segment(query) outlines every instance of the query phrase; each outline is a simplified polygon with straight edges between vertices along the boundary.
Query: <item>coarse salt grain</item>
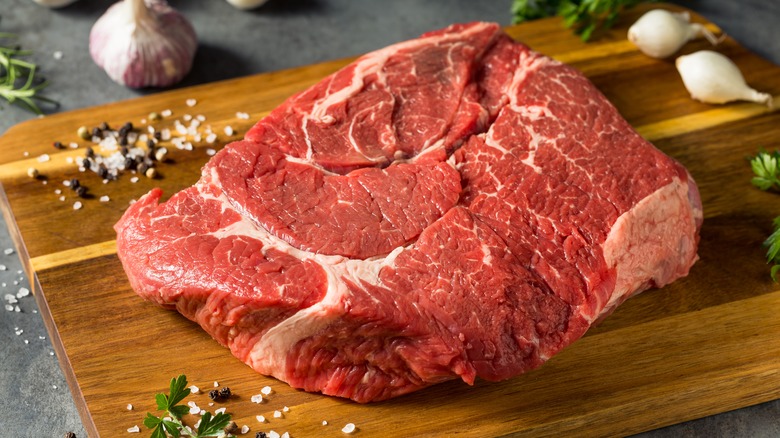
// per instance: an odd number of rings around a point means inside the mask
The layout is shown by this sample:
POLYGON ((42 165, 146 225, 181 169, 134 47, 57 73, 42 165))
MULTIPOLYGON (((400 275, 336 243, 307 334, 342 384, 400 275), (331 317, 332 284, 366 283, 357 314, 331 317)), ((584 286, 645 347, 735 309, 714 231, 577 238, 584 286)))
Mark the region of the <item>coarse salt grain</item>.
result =
POLYGON ((265 417, 262 415, 257 415, 256 417, 257 421, 261 423, 265 423, 266 421, 265 417))
POLYGON ((133 183, 137 183, 139 181, 139 177, 135 176, 134 176, 130 178, 130 182, 133 183))
POLYGON ((236 115, 236 117, 240 119, 247 120, 249 119, 249 114, 245 112, 237 112, 236 115))
POLYGON ((14 249, 12 248, 8 248, 4 250, 4 254, 6 255, 10 255, 14 253, 14 249))
POLYGON ((356 426, 352 423, 348 423, 342 428, 342 432, 349 434, 352 433, 356 430, 356 426))
POLYGON ((56 60, 61 60, 63 57, 63 52, 61 51, 57 51, 53 52, 53 58, 56 60))
POLYGON ((250 429, 248 425, 243 425, 241 429, 241 434, 245 434, 249 432, 250 429))
POLYGON ((226 407, 223 407, 216 410, 215 409, 215 414, 220 414, 220 413, 224 414, 226 411, 226 407))
POLYGON ((262 394, 259 394, 251 396, 251 401, 254 403, 258 403, 258 404, 263 402, 263 398, 262 394))
POLYGON ((162 111, 161 112, 160 114, 164 117, 168 117, 172 115, 172 111, 170 109, 166 109, 162 111))
POLYGON ((193 385, 189 387, 191 393, 194 394, 198 394, 200 390, 198 386, 193 385))
POLYGON ((187 99, 185 102, 188 107, 193 107, 197 104, 197 100, 193 98, 189 98, 191 99, 187 99))
POLYGON ((10 304, 6 304, 5 307, 6 310, 10 312, 14 311, 14 306, 13 306, 10 304))
POLYGON ((212 144, 217 140, 217 136, 215 133, 211 133, 207 135, 206 139, 205 139, 207 143, 212 144))
POLYGON ((328 424, 329 423, 325 420, 323 420, 322 423, 323 426, 327 426, 328 424))
POLYGON ((126 407, 128 411, 132 411, 134 407, 133 406, 132 404, 127 404, 127 406, 126 407))
POLYGON ((273 413, 273 417, 276 418, 282 418, 283 415, 281 411, 275 410, 273 413))
POLYGON ((270 430, 272 431, 269 431, 269 438, 280 438, 280 435, 276 432, 274 430, 270 430))
POLYGON ((50 356, 54 356, 55 353, 52 351, 50 351, 49 354, 50 356))
POLYGON ((206 149, 206 154, 209 156, 214 156, 216 154, 216 150, 211 148, 207 148, 209 149, 206 149))
POLYGON ((15 335, 17 336, 21 335, 24 331, 23 329, 16 329, 15 331, 15 335))
POLYGON ((231 136, 233 135, 235 131, 234 130, 231 125, 226 125, 223 131, 226 135, 231 136))
POLYGON ((213 383, 213 387, 215 387, 215 388, 219 386, 219 385, 218 381, 214 381, 213 383))
POLYGON ((140 429, 138 425, 136 425, 132 427, 127 429, 127 432, 130 433, 139 433, 140 431, 140 429))
POLYGON ((204 115, 200 114, 195 117, 195 118, 201 122, 205 121, 206 119, 206 117, 204 115))
POLYGON ((200 408, 196 406, 192 406, 189 410, 189 414, 193 415, 197 415, 201 413, 201 409, 200 408))
POLYGON ((66 196, 62 195, 57 199, 60 201, 65 201, 65 197, 66 196))
POLYGON ((25 339, 24 342, 24 344, 29 344, 29 340, 25 339))
POLYGON ((73 209, 76 210, 77 210, 81 209, 83 205, 80 201, 76 201, 73 205, 73 209))
POLYGON ((270 386, 266 386, 261 389, 261 393, 266 396, 272 393, 272 389, 270 386))
POLYGON ((109 202, 110 200, 109 196, 108 195, 104 195, 99 198, 100 203, 101 202, 109 202))
POLYGON ((0 264, 0 271, 6 271, 7 269, 8 268, 4 265, 0 264))
POLYGON ((281 438, 290 438, 289 432, 286 432, 281 435, 281 438))
POLYGON ((30 290, 24 287, 23 287, 19 289, 16 295, 17 298, 22 298, 30 295, 30 290))
POLYGON ((289 412, 290 409, 288 408, 290 407, 284 406, 282 410, 284 412, 289 412))
MULTIPOLYGON (((10 304, 14 304, 18 303, 18 301, 15 295, 11 294, 6 294, 5 296, 4 294, 4 299, 10 304)), ((262 397, 261 400, 262 402, 262 397)))

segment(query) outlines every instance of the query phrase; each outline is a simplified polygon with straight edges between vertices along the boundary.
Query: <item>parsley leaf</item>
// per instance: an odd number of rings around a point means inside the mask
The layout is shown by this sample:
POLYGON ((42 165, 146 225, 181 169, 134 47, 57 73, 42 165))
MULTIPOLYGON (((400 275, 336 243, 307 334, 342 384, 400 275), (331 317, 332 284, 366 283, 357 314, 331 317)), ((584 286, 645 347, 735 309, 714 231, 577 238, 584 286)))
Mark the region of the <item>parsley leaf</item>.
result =
POLYGON ((213 416, 208 412, 203 413, 197 431, 193 431, 182 422, 182 417, 189 412, 189 407, 185 405, 179 405, 191 392, 188 387, 188 383, 185 375, 179 375, 178 377, 171 379, 168 395, 161 393, 155 394, 155 400, 159 410, 167 412, 171 417, 160 418, 148 413, 143 422, 146 427, 152 430, 151 438, 166 438, 170 436, 177 438, 183 435, 196 438, 223 436, 225 428, 231 420, 231 415, 222 413, 213 416))
POLYGON ((770 271, 771 278, 776 282, 778 282, 777 274, 780 269, 780 215, 773 220, 774 232, 764 241, 763 246, 768 248, 767 253, 767 263, 772 263, 773 265, 770 271))
POLYGON ((223 413, 219 413, 212 417, 211 413, 207 412, 202 415, 200 424, 197 430, 197 437, 208 437, 217 436, 221 434, 227 426, 231 419, 230 415, 223 413))
POLYGON ((750 164, 755 176, 751 180, 752 184, 762 190, 780 189, 780 151, 775 151, 771 153, 762 150, 757 155, 751 159, 750 164))
POLYGON ((614 24, 622 11, 644 2, 655 1, 653 0, 514 0, 511 9, 514 24, 541 18, 555 16, 562 16, 566 28, 571 28, 580 36, 583 41, 588 41, 597 30, 611 28, 614 24))

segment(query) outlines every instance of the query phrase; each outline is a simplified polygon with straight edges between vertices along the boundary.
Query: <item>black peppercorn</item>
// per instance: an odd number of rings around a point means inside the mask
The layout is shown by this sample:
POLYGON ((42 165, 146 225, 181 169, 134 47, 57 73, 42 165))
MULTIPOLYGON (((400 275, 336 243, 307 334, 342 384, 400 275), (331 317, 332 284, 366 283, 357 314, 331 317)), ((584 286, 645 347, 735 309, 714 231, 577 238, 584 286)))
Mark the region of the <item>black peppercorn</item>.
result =
POLYGON ((137 165, 137 163, 134 159, 130 157, 126 157, 124 167, 127 170, 132 170, 136 169, 137 165))
POLYGON ((219 392, 220 397, 225 398, 229 398, 231 395, 231 391, 229 387, 224 387, 220 389, 219 392))
POLYGON ((108 170, 104 163, 103 165, 102 163, 101 163, 98 168, 98 170, 97 172, 100 177, 105 179, 108 175, 108 170))
POLYGON ((64 438, 77 438, 76 434, 73 432, 66 432, 64 436, 64 438))
POLYGON ((128 121, 121 127, 123 128, 127 131, 132 131, 133 129, 133 125, 132 123, 128 121))
POLYGON ((215 401, 218 401, 220 398, 219 391, 215 389, 210 391, 209 390, 208 396, 209 394, 209 398, 215 401))
POLYGON ((96 127, 92 129, 92 137, 95 137, 102 138, 103 134, 103 131, 100 130, 100 128, 96 127))
POLYGON ((122 156, 127 156, 129 151, 129 149, 125 146, 123 146, 120 148, 120 152, 122 156))
POLYGON ((110 126, 105 122, 103 122, 97 127, 102 131, 110 130, 110 126))
POLYGON ((80 187, 80 183, 78 179, 76 178, 74 178, 70 180, 70 188, 73 190, 75 190, 80 187))
POLYGON ((119 140, 119 144, 122 146, 127 146, 128 144, 128 140, 126 134, 124 135, 120 134, 119 140))
POLYGON ((162 135, 161 132, 158 131, 153 134, 154 139, 158 141, 160 141, 162 139, 162 135))
POLYGON ((87 192, 87 188, 84 186, 80 186, 75 190, 77 195, 78 196, 82 198, 86 197, 87 192))
POLYGON ((60 141, 56 141, 54 142, 53 143, 53 147, 57 149, 64 149, 65 147, 60 141))
POLYGON ((94 158, 95 154, 93 148, 89 146, 87 146, 85 150, 85 156, 88 158, 94 158))
POLYGON ((255 437, 256 438, 267 438, 267 434, 265 432, 259 431, 260 432, 256 432, 255 437))

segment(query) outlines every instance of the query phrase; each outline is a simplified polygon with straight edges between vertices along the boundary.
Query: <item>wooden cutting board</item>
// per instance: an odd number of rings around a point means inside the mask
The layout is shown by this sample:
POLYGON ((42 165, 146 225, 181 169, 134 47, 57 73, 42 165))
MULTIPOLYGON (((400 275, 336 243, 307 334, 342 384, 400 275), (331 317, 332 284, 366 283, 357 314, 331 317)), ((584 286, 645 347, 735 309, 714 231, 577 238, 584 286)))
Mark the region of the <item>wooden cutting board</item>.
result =
MULTIPOLYGON (((746 102, 713 107, 690 100, 671 60, 655 60, 640 54, 625 38, 626 29, 646 8, 626 13, 621 25, 599 40, 584 44, 553 18, 507 29, 511 35, 540 51, 576 66, 592 79, 640 133, 687 166, 699 184, 705 213, 699 252, 701 258, 688 277, 662 289, 649 291, 626 302, 597 328, 536 371, 501 383, 479 382, 473 387, 454 381, 393 400, 368 405, 292 390, 281 382, 255 374, 185 318, 143 301, 132 292, 115 253, 113 226, 129 203, 157 185, 169 195, 196 182, 209 150, 241 137, 252 123, 288 97, 348 62, 343 60, 167 92, 32 120, 13 127, 0 140, 0 178, 7 197, 0 203, 34 284, 34 294, 90 436, 122 437, 130 426, 141 425, 147 411, 155 412, 154 394, 165 390, 171 378, 182 373, 207 392, 217 380, 238 395, 224 404, 240 425, 248 425, 252 431, 289 431, 292 437, 343 436, 341 429, 349 421, 358 426, 357 436, 473 436, 624 435, 780 398, 780 288, 770 280, 761 242, 772 230, 772 218, 780 213, 780 196, 759 191, 750 185, 751 170, 745 158, 761 148, 780 149, 780 115, 766 107, 746 102), (88 143, 75 135, 79 125, 95 126, 104 121, 115 127, 129 120, 141 127, 148 113, 167 109, 173 114, 154 126, 169 127, 186 114, 206 116, 200 130, 209 125, 218 135, 217 143, 196 142, 194 151, 170 150, 171 161, 159 167, 160 178, 131 181, 131 174, 105 185, 94 173, 80 173, 70 160, 83 155, 88 143), (75 194, 61 182, 76 177, 94 195, 74 211, 75 194), (268 384, 275 390, 262 405, 250 402, 250 398, 268 384), (78 143, 78 149, 54 150, 51 142, 78 143), (35 180, 26 175, 28 167, 36 167, 43 176, 35 180), (274 418, 273 411, 289 407, 282 418, 274 418), (223 133, 226 125, 237 131, 233 136, 223 133), (264 415, 268 422, 260 425, 255 415, 264 415), (196 106, 187 106, 186 99, 197 99, 196 106), (248 112, 248 121, 235 113, 248 112)), ((717 48, 740 66, 751 85, 780 99, 780 68, 751 54, 729 39, 717 48)), ((704 40, 685 45, 683 53, 709 48, 704 40)), ((213 411, 205 394, 189 398, 213 411)))

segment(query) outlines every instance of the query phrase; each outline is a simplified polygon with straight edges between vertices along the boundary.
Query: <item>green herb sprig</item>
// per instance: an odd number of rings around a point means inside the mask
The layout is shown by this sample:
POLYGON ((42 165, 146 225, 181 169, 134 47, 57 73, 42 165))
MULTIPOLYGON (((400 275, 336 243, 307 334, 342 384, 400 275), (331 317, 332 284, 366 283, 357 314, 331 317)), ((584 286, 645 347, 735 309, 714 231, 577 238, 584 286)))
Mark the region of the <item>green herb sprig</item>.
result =
POLYGON ((36 77, 37 66, 33 63, 19 58, 29 56, 32 52, 10 45, 16 38, 15 34, 0 33, 0 95, 10 103, 19 103, 23 107, 37 114, 43 113, 36 101, 45 102, 57 105, 56 101, 39 95, 40 91, 49 84, 45 81, 36 77))
POLYGON ((755 176, 751 180, 752 184, 762 190, 780 189, 780 151, 769 152, 761 150, 755 157, 750 158, 750 164, 755 176))
POLYGON ((551 16, 562 16, 566 28, 571 28, 580 36, 583 41, 588 41, 592 36, 594 32, 600 29, 608 29, 612 27, 622 11, 642 3, 654 0, 514 0, 512 5, 513 23, 518 23, 551 16))
MULTIPOLYGON (((750 157, 750 164, 754 174, 751 183, 756 187, 765 191, 780 191, 780 151, 769 152, 762 150, 754 157, 750 157)), ((774 230, 772 234, 763 242, 763 246, 767 248, 767 263, 772 265, 770 272, 771 278, 778 283, 778 274, 780 271, 780 216, 774 218, 773 222, 774 230)))
POLYGON ((148 412, 144 420, 144 424, 147 428, 152 429, 152 438, 160 438, 188 436, 195 438, 216 437, 224 434, 224 430, 231 421, 231 415, 224 413, 213 414, 206 412, 202 415, 199 426, 194 430, 182 423, 182 417, 189 412, 189 407, 185 405, 179 405, 191 392, 184 374, 170 380, 169 395, 158 393, 155 398, 158 409, 165 412, 169 418, 155 416, 148 412))

